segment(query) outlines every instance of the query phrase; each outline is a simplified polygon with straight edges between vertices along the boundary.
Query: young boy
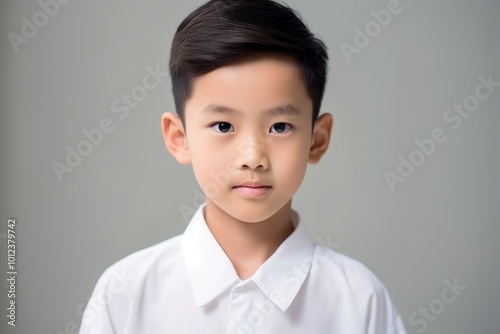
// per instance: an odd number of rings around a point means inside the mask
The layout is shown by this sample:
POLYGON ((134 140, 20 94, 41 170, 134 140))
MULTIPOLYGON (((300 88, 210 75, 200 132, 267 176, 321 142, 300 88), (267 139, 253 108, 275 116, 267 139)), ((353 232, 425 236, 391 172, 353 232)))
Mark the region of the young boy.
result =
POLYGON ((328 56, 324 43, 315 38, 292 10, 271 0, 212 0, 196 10, 181 23, 174 37, 169 64, 177 114, 165 113, 160 121, 166 146, 179 163, 192 165, 196 179, 204 193, 206 202, 200 206, 183 234, 131 255, 108 268, 99 280, 85 311, 80 333, 298 333, 302 334, 333 333, 351 334, 362 333, 405 333, 404 326, 383 285, 368 269, 358 262, 327 248, 313 244, 307 236, 298 215, 291 207, 292 198, 302 181, 308 163, 318 163, 328 147, 333 123, 331 114, 318 115, 326 82, 328 56))

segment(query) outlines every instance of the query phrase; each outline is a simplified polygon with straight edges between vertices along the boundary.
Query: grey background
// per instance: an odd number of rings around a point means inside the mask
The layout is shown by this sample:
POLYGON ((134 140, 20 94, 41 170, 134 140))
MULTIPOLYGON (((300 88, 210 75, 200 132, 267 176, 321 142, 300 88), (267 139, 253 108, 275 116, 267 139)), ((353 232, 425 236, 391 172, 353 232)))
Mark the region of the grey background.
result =
MULTIPOLYGON (((311 166, 294 201, 311 237, 367 264, 387 286, 411 334, 422 328, 408 323, 411 315, 440 297, 446 279, 468 286, 426 329, 424 333, 498 333, 500 326, 500 244, 497 240, 500 235, 499 126, 500 87, 455 131, 443 119, 444 111, 474 93, 480 75, 500 81, 500 2, 492 0, 473 1, 400 1, 403 9, 349 64, 339 48, 340 42, 353 43, 355 25, 361 28, 373 19, 369 11, 386 9, 388 1, 359 1, 289 0, 289 4, 299 11, 311 30, 326 42, 331 57, 329 81, 322 111, 332 112, 335 122, 330 150, 319 165, 311 166), (417 148, 413 140, 429 138, 433 129, 442 127, 448 138, 392 193, 385 180, 384 171, 396 172, 399 154, 406 158, 417 148)), ((159 122, 161 113, 174 107, 168 78, 122 121, 111 110, 111 102, 141 83, 148 66, 166 69, 172 36, 183 18, 204 1, 73 1, 60 7, 58 13, 16 54, 6 35, 11 32, 21 35, 22 17, 31 18, 41 8, 37 1, 4 1, 1 5, 1 208, 1 234, 6 232, 7 218, 16 216, 18 245, 17 328, 6 326, 6 280, 1 283, 2 314, 0 327, 1 333, 63 333, 80 322, 80 312, 102 271, 123 256, 183 232, 186 225, 179 205, 193 206, 197 186, 190 167, 178 165, 163 146, 159 122), (59 182, 51 166, 54 160, 64 163, 67 144, 73 148, 84 138, 82 130, 96 128, 104 117, 111 119, 115 127, 81 164, 59 182)), ((2 234, 0 266, 6 273, 6 240, 2 234)))

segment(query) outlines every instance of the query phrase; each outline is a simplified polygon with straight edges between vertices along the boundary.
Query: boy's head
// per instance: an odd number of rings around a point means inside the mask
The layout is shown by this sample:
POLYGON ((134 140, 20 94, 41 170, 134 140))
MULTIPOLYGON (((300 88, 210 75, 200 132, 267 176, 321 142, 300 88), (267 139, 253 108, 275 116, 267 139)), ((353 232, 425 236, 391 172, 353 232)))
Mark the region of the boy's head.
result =
POLYGON ((313 105, 312 116, 313 123, 318 115, 326 84, 328 55, 324 43, 313 35, 293 10, 276 2, 268 0, 212 0, 197 9, 184 19, 178 28, 173 40, 169 65, 172 82, 172 88, 176 109, 180 119, 184 122, 185 103, 192 94, 193 82, 196 77, 229 63, 253 55, 258 52, 279 52, 293 57, 300 71, 313 105))
POLYGON ((245 222, 263 221, 290 207, 291 200, 303 180, 308 162, 317 163, 328 148, 333 119, 329 113, 318 116, 326 80, 327 56, 324 44, 315 38, 291 10, 270 0, 213 0, 199 8, 184 20, 174 37, 170 66, 174 96, 178 116, 166 112, 162 118, 162 127, 166 146, 181 164, 192 163, 195 176, 206 197, 207 206, 245 222))

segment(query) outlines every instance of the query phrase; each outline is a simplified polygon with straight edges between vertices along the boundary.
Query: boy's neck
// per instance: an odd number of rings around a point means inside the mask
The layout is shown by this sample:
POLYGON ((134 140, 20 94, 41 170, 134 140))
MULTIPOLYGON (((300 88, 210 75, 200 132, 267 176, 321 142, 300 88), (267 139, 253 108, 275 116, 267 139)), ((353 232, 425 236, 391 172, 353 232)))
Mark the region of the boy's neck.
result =
POLYGON ((251 223, 240 221, 229 215, 208 199, 205 211, 205 219, 210 230, 232 263, 240 278, 243 280, 251 276, 276 250, 287 237, 293 232, 294 228, 291 218, 291 200, 275 214, 264 221, 260 222, 251 223))

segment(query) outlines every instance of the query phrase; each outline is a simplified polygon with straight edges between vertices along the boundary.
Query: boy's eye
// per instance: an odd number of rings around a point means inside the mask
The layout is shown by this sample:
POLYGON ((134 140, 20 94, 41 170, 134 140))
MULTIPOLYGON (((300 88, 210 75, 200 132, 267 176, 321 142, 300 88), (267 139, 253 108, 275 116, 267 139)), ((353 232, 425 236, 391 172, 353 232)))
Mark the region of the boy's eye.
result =
POLYGON ((217 122, 210 126, 216 131, 222 133, 226 133, 234 131, 234 130, 231 124, 226 122, 217 122))
POLYGON ((280 122, 281 123, 277 123, 273 124, 270 130, 271 133, 284 133, 290 131, 292 127, 291 124, 280 122))

